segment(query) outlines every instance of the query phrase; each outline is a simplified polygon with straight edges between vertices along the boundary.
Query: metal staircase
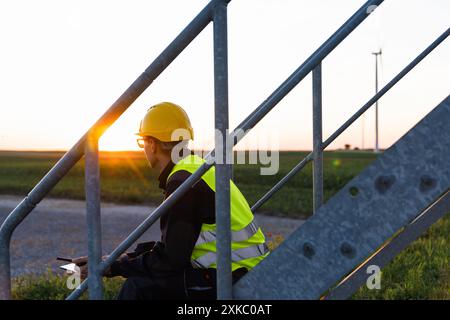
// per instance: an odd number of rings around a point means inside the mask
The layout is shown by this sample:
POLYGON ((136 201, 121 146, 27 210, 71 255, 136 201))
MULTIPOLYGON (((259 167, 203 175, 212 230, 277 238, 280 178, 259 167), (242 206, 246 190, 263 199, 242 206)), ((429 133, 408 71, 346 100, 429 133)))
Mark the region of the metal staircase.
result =
POLYGON ((88 233, 89 278, 67 298, 75 299, 89 287, 89 298, 102 299, 102 272, 138 239, 147 229, 191 188, 213 164, 216 168, 216 214, 218 261, 218 299, 244 298, 253 299, 286 298, 290 299, 345 298, 364 281, 364 266, 375 262, 381 266, 415 238, 449 209, 450 157, 450 101, 449 96, 414 128, 381 156, 378 160, 352 181, 323 206, 322 154, 324 149, 424 58, 450 35, 449 28, 421 53, 326 140, 322 140, 321 93, 321 61, 350 34, 383 0, 369 0, 356 12, 285 81, 229 135, 235 144, 271 110, 302 80, 312 71, 313 77, 313 150, 251 208, 255 211, 309 162, 313 161, 314 215, 267 258, 233 287, 231 283, 231 248, 229 182, 231 175, 231 165, 224 161, 231 151, 226 143, 228 124, 227 7, 231 0, 212 0, 176 38, 132 84, 91 128, 58 162, 10 214, 0 227, 0 299, 11 298, 10 243, 12 233, 33 209, 84 155, 86 160, 86 193, 88 233), (98 150, 98 139, 105 131, 168 66, 211 21, 214 26, 215 126, 222 134, 216 136, 216 147, 207 157, 207 162, 193 174, 167 199, 157 208, 102 262, 98 150), (358 194, 349 195, 349 187, 358 194), (403 228, 403 233, 389 239, 403 228))
MULTIPOLYGON (((431 222, 450 211, 450 121, 450 95, 412 129, 335 195, 289 237, 273 252, 235 285, 234 296, 239 299, 318 299, 330 288, 356 268, 395 234, 404 227, 409 236, 398 238, 402 233, 392 240, 398 246, 406 245, 415 239, 410 229, 413 224, 418 236, 431 222), (442 207, 439 212, 434 214, 434 218, 428 218, 436 209, 431 209, 438 204, 442 207), (422 212, 423 216, 414 221, 422 212)), ((384 256, 390 252, 384 246, 377 254, 377 260, 372 259, 364 265, 379 265, 384 256)), ((336 292, 327 294, 328 298, 343 298, 353 290, 336 292)), ((347 278, 340 286, 351 279, 347 278)), ((365 281, 366 275, 359 280, 365 281)))

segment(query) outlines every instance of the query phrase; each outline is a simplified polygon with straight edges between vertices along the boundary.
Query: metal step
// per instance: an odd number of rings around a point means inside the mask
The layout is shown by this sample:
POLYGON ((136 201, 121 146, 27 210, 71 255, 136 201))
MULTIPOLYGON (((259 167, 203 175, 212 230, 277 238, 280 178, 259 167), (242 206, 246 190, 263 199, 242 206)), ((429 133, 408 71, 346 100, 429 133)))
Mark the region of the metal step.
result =
POLYGON ((353 179, 289 237, 273 252, 233 287, 233 291, 235 299, 319 299, 328 290, 333 287, 365 261, 402 228, 406 227, 450 189, 450 95, 422 120, 359 175, 353 179))

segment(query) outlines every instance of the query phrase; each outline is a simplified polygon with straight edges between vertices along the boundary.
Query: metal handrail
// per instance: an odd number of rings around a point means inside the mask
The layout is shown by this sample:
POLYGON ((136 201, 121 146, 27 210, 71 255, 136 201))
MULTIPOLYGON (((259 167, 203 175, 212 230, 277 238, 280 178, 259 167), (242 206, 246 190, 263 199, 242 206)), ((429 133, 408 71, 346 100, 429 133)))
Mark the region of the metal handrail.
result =
MULTIPOLYGON (((450 28, 449 28, 444 32, 435 40, 421 53, 393 78, 377 93, 371 98, 325 141, 323 142, 321 147, 322 151, 327 147, 344 131, 376 102, 417 65, 430 53, 450 35, 450 28)), ((251 210, 254 212, 259 208, 279 190, 295 175, 303 169, 308 162, 314 160, 314 151, 309 153, 275 185, 262 197, 252 206, 251 210)))
MULTIPOLYGON (((383 0, 369 0, 354 14, 331 36, 286 80, 254 111, 229 134, 229 141, 233 141, 233 146, 237 144, 245 135, 252 128, 271 110, 302 80, 341 42, 371 13, 374 11, 369 9, 383 2, 383 0)), ((206 162, 178 187, 176 191, 172 194, 145 219, 111 254, 106 260, 100 263, 99 269, 103 271, 108 267, 144 233, 158 218, 169 210, 201 177, 206 171, 214 165, 214 149, 206 155, 206 162)), ((88 284, 86 280, 75 290, 68 297, 69 300, 78 298, 87 288, 88 284)), ((222 259, 226 261, 230 264, 230 257, 223 257, 223 252, 218 251, 218 260, 222 259)), ((218 295, 222 294, 218 289, 218 295)))
POLYGON ((114 123, 126 110, 148 87, 212 20, 214 8, 219 4, 227 4, 232 0, 211 0, 204 8, 149 66, 94 124, 81 138, 55 165, 28 194, 8 216, 2 224, 0 228, 0 299, 7 299, 11 297, 10 248, 10 242, 12 234, 17 227, 35 207, 81 158, 85 153, 85 148, 86 142, 90 133, 95 131, 95 135, 99 137, 104 133, 106 129, 114 123))
MULTIPOLYGON (((87 146, 86 142, 92 133, 96 144, 103 133, 210 22, 214 21, 215 94, 216 110, 216 127, 223 131, 228 125, 228 110, 227 73, 226 6, 232 0, 212 0, 180 34, 124 93, 77 143, 63 157, 10 214, 0 228, 0 298, 10 297, 10 267, 9 246, 11 235, 17 226, 83 155, 98 155, 97 144, 87 146)), ((146 218, 111 254, 106 261, 95 263, 90 268, 89 286, 95 293, 101 291, 101 285, 97 289, 90 286, 100 283, 102 272, 127 249, 162 215, 175 204, 210 167, 217 165, 216 180, 225 186, 216 195, 216 217, 218 229, 218 298, 231 297, 230 292, 231 284, 230 275, 227 271, 230 265, 230 237, 226 222, 229 217, 229 209, 226 205, 229 200, 229 192, 226 188, 231 166, 216 164, 214 158, 215 148, 206 157, 207 162, 194 173, 169 197, 146 218)), ((321 112, 321 61, 350 34, 383 0, 369 0, 357 11, 330 37, 285 81, 233 131, 228 136, 235 145, 302 80, 313 70, 314 91, 315 95, 314 108, 315 112, 321 112)), ((314 129, 315 135, 314 150, 309 154, 283 179, 252 207, 254 211, 295 174, 303 168, 309 161, 313 160, 321 165, 322 151, 339 135, 449 35, 449 29, 403 70, 323 143, 321 141, 321 115, 316 113, 314 129)), ((99 209, 94 205, 90 217, 97 226, 90 230, 89 240, 93 242, 89 250, 93 257, 99 257, 99 209)), ((322 194, 321 168, 318 170, 313 189, 315 193, 315 208, 320 205, 322 194)), ((75 299, 88 287, 88 282, 84 281, 79 289, 72 292, 68 299, 75 299)), ((98 167, 98 158, 91 158, 93 173, 98 167)), ((95 205, 98 201, 95 194, 92 201, 95 205)), ((98 181, 93 181, 93 187, 98 186, 98 181)), ((90 297, 101 298, 101 293, 90 297)), ((216 136, 216 149, 218 145, 216 136)))

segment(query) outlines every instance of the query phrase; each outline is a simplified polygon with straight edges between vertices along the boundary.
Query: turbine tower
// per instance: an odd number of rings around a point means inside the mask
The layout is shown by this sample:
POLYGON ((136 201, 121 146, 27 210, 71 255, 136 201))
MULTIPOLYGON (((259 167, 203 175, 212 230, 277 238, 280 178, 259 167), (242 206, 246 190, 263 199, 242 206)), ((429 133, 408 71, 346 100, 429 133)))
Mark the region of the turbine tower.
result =
MULTIPOLYGON (((379 154, 379 141, 378 120, 378 99, 375 104, 375 148, 374 152, 379 154)), ((375 57, 375 92, 377 95, 378 91, 378 56, 379 54, 381 59, 381 56, 382 52, 381 47, 378 52, 372 52, 372 53, 375 57)))

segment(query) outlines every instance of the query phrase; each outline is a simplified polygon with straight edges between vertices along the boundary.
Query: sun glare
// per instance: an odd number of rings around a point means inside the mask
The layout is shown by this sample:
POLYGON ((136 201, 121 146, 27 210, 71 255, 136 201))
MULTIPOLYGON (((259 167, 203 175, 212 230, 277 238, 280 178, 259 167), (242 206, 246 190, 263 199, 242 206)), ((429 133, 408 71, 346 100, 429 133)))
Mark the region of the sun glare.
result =
POLYGON ((138 146, 136 141, 137 137, 132 130, 128 130, 128 128, 117 126, 113 126, 108 129, 100 139, 99 148, 102 151, 127 151, 131 150, 135 151, 138 150, 142 150, 138 146))

